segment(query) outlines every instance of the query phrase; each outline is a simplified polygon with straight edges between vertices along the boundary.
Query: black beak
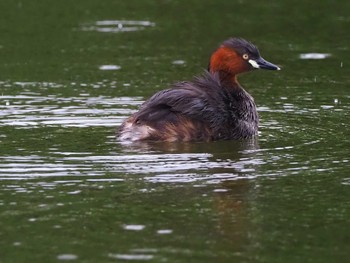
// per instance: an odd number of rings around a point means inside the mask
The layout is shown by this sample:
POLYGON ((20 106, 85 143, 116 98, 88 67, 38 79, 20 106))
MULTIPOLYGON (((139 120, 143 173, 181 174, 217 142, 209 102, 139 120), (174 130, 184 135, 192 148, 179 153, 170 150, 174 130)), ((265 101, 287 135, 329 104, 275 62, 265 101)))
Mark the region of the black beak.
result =
POLYGON ((278 66, 271 63, 265 60, 261 57, 258 57, 260 58, 254 60, 252 59, 248 61, 254 68, 266 69, 269 70, 280 70, 280 68, 278 66))

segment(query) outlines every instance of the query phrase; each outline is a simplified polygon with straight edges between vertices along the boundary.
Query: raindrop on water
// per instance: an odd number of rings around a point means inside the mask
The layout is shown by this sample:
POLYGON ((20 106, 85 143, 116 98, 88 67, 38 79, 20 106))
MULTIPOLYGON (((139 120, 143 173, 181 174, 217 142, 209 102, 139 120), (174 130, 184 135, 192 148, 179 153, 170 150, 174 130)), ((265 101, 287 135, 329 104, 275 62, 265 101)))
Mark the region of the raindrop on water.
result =
POLYGON ((75 260, 79 257, 77 255, 71 254, 60 254, 62 255, 58 255, 57 258, 59 260, 75 260))
POLYGON ((139 231, 144 229, 146 227, 143 225, 125 225, 122 227, 126 230, 130 230, 139 231))
POLYGON ((119 70, 121 67, 117 65, 102 65, 98 68, 101 70, 119 70))

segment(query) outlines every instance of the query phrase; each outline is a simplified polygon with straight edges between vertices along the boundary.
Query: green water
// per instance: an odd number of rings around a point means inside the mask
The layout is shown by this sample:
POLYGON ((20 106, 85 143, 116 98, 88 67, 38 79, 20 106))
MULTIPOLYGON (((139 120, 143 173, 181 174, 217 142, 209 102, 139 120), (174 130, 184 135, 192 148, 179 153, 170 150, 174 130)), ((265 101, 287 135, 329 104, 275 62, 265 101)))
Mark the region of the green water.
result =
POLYGON ((0 262, 240 262, 346 262, 350 255, 350 153, 349 130, 350 104, 349 55, 350 1, 268 1, 157 1, 105 1, 0 0, 0 262), (231 36, 241 36, 258 45, 264 58, 283 67, 281 72, 258 71, 241 76, 240 82, 255 98, 261 119, 260 134, 256 141, 171 144, 147 144, 121 145, 115 141, 115 130, 146 98, 175 81, 189 79, 206 68, 210 54, 219 43, 231 36), (321 53, 322 59, 302 59, 302 54, 321 53))

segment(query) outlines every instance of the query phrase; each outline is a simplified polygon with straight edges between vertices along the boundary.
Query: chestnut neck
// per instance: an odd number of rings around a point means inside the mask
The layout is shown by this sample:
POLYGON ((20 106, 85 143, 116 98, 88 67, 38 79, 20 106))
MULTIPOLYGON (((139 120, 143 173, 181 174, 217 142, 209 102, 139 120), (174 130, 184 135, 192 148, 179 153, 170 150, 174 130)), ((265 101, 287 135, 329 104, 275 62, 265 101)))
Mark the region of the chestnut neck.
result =
POLYGON ((237 80, 237 75, 243 72, 248 71, 247 67, 240 55, 236 53, 233 49, 223 46, 221 46, 213 53, 210 60, 209 69, 210 73, 218 73, 221 82, 224 87, 229 88, 241 88, 237 80))

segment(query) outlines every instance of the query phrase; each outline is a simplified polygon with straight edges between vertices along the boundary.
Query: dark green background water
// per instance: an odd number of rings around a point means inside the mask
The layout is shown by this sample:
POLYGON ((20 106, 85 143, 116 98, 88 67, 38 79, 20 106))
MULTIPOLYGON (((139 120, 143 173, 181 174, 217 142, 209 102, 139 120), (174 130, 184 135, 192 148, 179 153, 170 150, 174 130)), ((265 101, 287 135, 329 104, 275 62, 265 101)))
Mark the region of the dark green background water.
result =
POLYGON ((55 262, 59 261, 94 262, 141 261, 162 262, 346 262, 350 256, 350 155, 349 130, 350 92, 349 85, 350 1, 206 1, 202 0, 174 1, 98 0, 70 1, 34 0, 30 1, 0 0, 0 262, 55 262), (242 76, 239 81, 255 98, 261 118, 260 137, 254 142, 224 142, 181 144, 151 144, 119 145, 115 139, 115 131, 125 117, 131 114, 144 99, 175 81, 189 79, 207 66, 209 56, 219 43, 231 36, 241 36, 258 45, 263 56, 284 69, 279 72, 256 72, 242 76), (322 53, 325 59, 302 59, 302 54, 322 53), (117 65, 117 70, 101 70, 102 65, 117 65), (110 22, 122 20, 119 27, 110 22))

